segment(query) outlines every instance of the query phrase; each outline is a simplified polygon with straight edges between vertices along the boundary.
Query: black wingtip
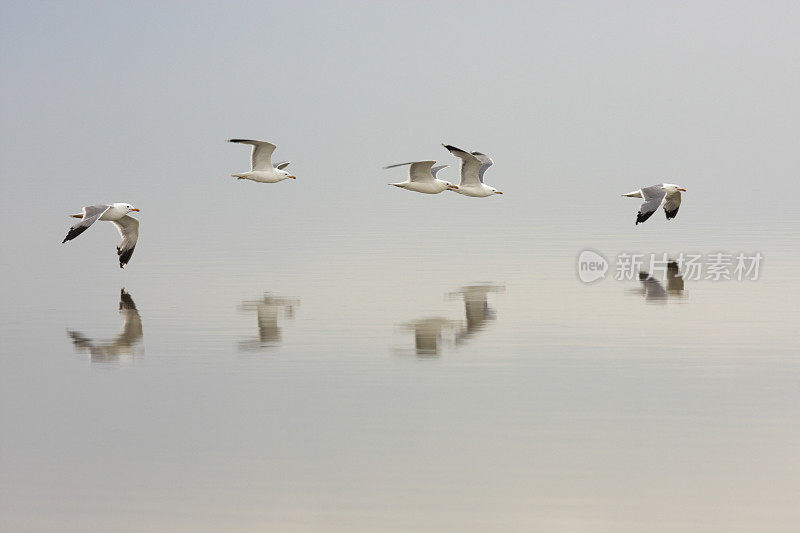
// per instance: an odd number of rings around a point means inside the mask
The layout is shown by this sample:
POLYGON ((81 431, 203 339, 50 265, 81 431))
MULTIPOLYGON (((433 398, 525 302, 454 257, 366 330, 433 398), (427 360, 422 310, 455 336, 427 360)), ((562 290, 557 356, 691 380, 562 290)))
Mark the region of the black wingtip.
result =
POLYGON ((119 256, 120 268, 124 268, 124 267, 130 260, 134 250, 135 246, 131 248, 123 251, 118 248, 117 251, 119 256))
POLYGON ((652 216, 653 212, 648 213, 644 215, 641 211, 637 213, 636 226, 640 223, 642 223, 652 216))
POLYGON ((486 155, 480 152, 474 151, 473 150, 472 155, 486 155))
POLYGON ((75 238, 85 231, 89 226, 79 226, 74 228, 70 228, 62 243, 69 241, 75 238))
POLYGON ((667 220, 670 220, 676 217, 678 210, 679 209, 676 209, 672 211, 667 211, 665 208, 665 212, 667 220))
POLYGON ((452 145, 444 144, 443 145, 448 151, 453 152, 457 152, 468 153, 466 151, 452 145))

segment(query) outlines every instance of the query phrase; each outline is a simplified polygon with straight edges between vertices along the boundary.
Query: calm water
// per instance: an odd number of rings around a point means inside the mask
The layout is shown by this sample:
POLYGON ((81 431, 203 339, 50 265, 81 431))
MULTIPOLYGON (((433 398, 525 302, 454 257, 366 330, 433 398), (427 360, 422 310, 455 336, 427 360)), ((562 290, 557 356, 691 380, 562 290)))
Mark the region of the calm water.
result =
POLYGON ((238 233, 209 227, 208 242, 175 240, 168 224, 154 231, 159 215, 142 210, 142 243, 126 272, 115 268, 113 227, 97 227, 69 246, 57 244, 67 223, 58 217, 32 230, 25 265, 4 255, 6 301, 3 306, 1 515, 3 530, 365 530, 716 531, 792 530, 798 522, 800 414, 796 230, 732 224, 723 234, 711 224, 627 227, 601 232, 592 224, 534 224, 521 213, 504 219, 499 202, 488 208, 495 224, 475 225, 457 197, 440 199, 452 212, 440 213, 398 194, 396 207, 353 215, 327 213, 299 217, 291 234, 244 225, 238 233), (586 247, 612 258, 619 252, 761 252, 765 257, 759 281, 685 281, 682 291, 610 278, 587 286, 577 279, 575 258, 586 247), (439 231, 446 223, 463 230, 439 231))

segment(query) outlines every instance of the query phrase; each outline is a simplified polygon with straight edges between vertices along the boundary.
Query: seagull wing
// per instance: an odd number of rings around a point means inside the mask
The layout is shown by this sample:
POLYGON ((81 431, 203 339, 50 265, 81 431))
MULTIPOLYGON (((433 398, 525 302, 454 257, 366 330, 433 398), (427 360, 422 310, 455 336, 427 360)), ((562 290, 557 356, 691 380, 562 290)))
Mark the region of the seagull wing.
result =
POLYGON ((384 167, 384 169, 393 168, 401 166, 410 165, 409 174, 409 180, 412 182, 432 182, 434 178, 432 172, 432 168, 436 161, 427 160, 425 161, 407 162, 405 163, 395 164, 384 167))
POLYGON ((79 222, 70 227, 68 233, 62 242, 63 243, 73 239, 82 233, 87 229, 105 213, 111 206, 99 204, 97 205, 83 207, 83 216, 79 222))
POLYGON ((450 166, 451 165, 436 165, 431 168, 431 173, 435 179, 438 173, 438 172, 450 166))
POLYGON ((279 170, 281 170, 288 166, 290 163, 290 161, 284 161, 277 163, 273 166, 279 170))
POLYGON ((680 206, 681 200, 681 193, 678 191, 676 191, 665 195, 665 199, 663 207, 666 215, 666 219, 670 220, 676 216, 680 206))
POLYGON ((419 161, 411 164, 409 171, 409 179, 413 182, 433 182, 434 178, 432 172, 432 168, 436 161, 419 161))
POLYGON ((453 155, 461 160, 461 167, 460 172, 461 176, 460 187, 480 185, 481 181, 479 175, 482 163, 476 156, 451 145, 442 145, 453 155))
POLYGON ((655 186, 645 187, 640 190, 645 201, 641 206, 637 214, 636 225, 645 221, 658 209, 665 195, 665 191, 661 187, 661 185, 653 185, 655 186))
POLYGON ((117 251, 121 269, 129 262, 138 240, 138 235, 139 221, 127 215, 119 219, 112 222, 117 228, 122 238, 117 247, 117 251))
POLYGON ((274 144, 264 141, 241 139, 229 139, 229 142, 244 144, 249 144, 253 146, 251 157, 251 171, 258 171, 269 170, 273 168, 271 161, 272 154, 276 148, 274 144))
POLYGON ((484 174, 487 169, 493 165, 493 160, 488 156, 482 153, 478 152, 472 152, 472 154, 480 160, 481 164, 478 175, 480 182, 483 183, 484 181, 484 174))

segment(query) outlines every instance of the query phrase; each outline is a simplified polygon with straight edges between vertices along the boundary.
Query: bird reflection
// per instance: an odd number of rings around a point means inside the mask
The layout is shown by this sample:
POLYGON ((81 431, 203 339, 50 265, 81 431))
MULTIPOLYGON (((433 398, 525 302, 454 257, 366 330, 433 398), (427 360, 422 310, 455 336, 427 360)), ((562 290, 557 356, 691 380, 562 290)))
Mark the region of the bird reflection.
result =
POLYGON ((428 317, 404 324, 404 328, 410 330, 414 331, 415 339, 415 351, 418 356, 435 356, 439 355, 444 333, 456 327, 457 322, 440 317, 428 317))
POLYGON ((131 358, 137 355, 135 348, 143 336, 142 322, 135 304, 130 294, 123 288, 120 293, 119 311, 124 320, 122 330, 113 340, 101 341, 96 341, 76 331, 70 330, 66 331, 74 343, 75 350, 80 353, 84 351, 90 354, 92 362, 118 362, 122 357, 131 358))
POLYGON ((639 280, 641 284, 641 288, 632 290, 631 292, 643 295, 647 303, 664 303, 669 299, 681 299, 685 297, 684 292, 684 280, 680 272, 678 263, 674 261, 668 261, 666 269, 666 289, 660 281, 653 277, 648 273, 643 271, 639 272, 639 280))
POLYGON ((480 284, 466 286, 450 294, 451 297, 463 297, 465 306, 466 324, 461 330, 456 333, 456 343, 461 344, 467 340, 472 336, 486 327, 488 321, 496 319, 496 310, 488 305, 488 294, 493 293, 502 292, 505 290, 505 286, 489 283, 482 283, 480 284))
POLYGON ((294 313, 300 302, 295 299, 287 299, 273 296, 266 292, 261 300, 243 301, 238 309, 245 311, 255 310, 257 314, 259 334, 257 339, 250 339, 239 343, 241 350, 254 350, 266 347, 276 346, 281 341, 281 329, 279 325, 279 318, 282 312, 285 318, 294 318, 294 313))

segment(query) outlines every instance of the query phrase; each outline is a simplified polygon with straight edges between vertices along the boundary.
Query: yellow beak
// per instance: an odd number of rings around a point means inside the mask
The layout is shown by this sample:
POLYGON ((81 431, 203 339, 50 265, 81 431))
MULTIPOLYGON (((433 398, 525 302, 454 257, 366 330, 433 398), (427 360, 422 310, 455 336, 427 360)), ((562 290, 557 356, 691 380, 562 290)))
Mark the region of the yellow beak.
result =
POLYGON ((686 189, 682 188, 678 188, 677 190, 679 191, 686 192, 686 189))
POLYGON ((133 208, 133 209, 130 210, 133 211, 139 212, 141 210, 137 208, 133 208))

